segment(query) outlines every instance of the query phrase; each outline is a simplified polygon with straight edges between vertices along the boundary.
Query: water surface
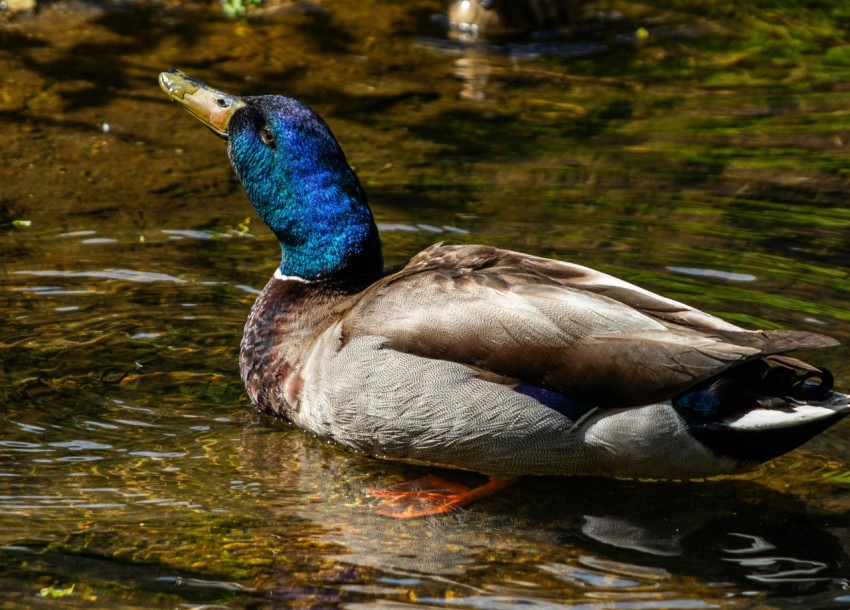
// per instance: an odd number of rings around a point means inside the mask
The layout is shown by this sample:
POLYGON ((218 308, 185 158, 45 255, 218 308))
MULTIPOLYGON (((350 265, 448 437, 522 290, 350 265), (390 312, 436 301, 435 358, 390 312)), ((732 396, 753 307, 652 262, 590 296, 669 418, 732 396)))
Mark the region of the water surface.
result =
MULTIPOLYGON (((691 483, 658 483, 588 479, 533 479, 447 517, 399 523, 378 517, 365 489, 425 474, 425 470, 353 456, 252 411, 237 375, 238 342, 249 305, 276 265, 277 244, 252 212, 226 161, 222 143, 164 97, 155 82, 159 70, 176 66, 234 94, 282 92, 312 104, 331 124, 370 194, 389 264, 403 261, 433 241, 488 243, 593 266, 750 327, 813 329, 850 341, 847 265, 850 46, 843 43, 850 20, 846 9, 775 2, 757 9, 712 2, 684 2, 665 9, 611 1, 561 39, 461 45, 447 40, 438 20, 440 2, 300 4, 295 8, 228 21, 217 5, 176 1, 156 4, 50 4, 0 25, 0 177, 0 307, 7 321, 0 336, 0 588, 3 607, 70 607, 395 608, 651 608, 848 607, 850 532, 850 446, 846 421, 800 449, 746 476, 691 483)), ((838 386, 850 387, 849 349, 840 347, 815 357, 835 372, 838 386)), ((479 475, 448 473, 455 481, 476 482, 479 475)))

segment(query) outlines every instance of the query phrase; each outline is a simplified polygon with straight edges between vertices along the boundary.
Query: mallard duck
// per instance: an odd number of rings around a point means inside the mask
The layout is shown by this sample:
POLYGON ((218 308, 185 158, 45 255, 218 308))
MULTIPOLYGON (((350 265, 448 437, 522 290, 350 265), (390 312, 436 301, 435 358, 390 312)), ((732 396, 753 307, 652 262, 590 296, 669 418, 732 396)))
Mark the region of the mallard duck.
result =
POLYGON ((363 189, 326 122, 308 106, 283 96, 236 97, 216 90, 176 70, 161 73, 160 84, 168 95, 226 141, 229 159, 256 212, 277 236, 283 253, 279 266, 255 302, 245 326, 239 363, 249 398, 261 410, 350 449, 376 457, 479 472, 491 477, 486 484, 470 489, 432 477, 371 492, 382 499, 381 514, 409 517, 444 512, 501 489, 522 475, 604 475, 639 478, 686 479, 742 472, 795 448, 840 420, 850 411, 850 396, 834 391, 832 374, 787 355, 794 350, 824 348, 838 344, 829 337, 804 331, 749 330, 584 266, 481 245, 432 245, 397 270, 384 270, 379 235, 363 189))

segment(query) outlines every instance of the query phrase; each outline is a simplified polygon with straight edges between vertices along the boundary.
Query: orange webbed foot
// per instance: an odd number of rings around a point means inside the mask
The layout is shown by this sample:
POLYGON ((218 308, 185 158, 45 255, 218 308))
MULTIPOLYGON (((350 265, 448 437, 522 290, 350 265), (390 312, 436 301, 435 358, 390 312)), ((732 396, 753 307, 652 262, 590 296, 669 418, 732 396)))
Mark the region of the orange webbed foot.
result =
POLYGON ((402 519, 415 518, 446 513, 479 499, 493 494, 513 484, 517 479, 503 479, 491 477, 487 484, 473 488, 449 482, 432 475, 428 475, 422 478, 379 489, 368 489, 368 493, 383 500, 380 508, 376 511, 379 515, 402 519))

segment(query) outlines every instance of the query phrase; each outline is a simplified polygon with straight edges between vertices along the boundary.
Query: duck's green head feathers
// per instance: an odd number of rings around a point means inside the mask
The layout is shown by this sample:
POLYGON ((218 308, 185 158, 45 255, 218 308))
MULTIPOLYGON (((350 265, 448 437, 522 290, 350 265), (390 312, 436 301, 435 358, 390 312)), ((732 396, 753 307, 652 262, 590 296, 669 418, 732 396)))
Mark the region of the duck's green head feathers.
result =
POLYGON ((380 273, 382 266, 378 234, 361 185, 326 123, 312 110, 295 100, 281 96, 236 97, 216 91, 176 70, 160 74, 160 84, 167 94, 214 131, 226 139, 229 158, 256 211, 275 233, 282 246, 281 273, 310 280, 355 275, 375 276, 380 273))

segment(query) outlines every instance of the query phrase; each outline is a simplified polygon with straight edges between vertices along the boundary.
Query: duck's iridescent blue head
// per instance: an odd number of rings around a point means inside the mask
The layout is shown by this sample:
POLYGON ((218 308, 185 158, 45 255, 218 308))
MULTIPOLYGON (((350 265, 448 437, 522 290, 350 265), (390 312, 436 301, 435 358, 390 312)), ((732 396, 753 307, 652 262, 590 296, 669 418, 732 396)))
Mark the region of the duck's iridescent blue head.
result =
POLYGON ((258 214, 272 229, 281 243, 282 255, 280 270, 282 274, 311 280, 380 274, 382 267, 379 237, 361 185, 347 162, 343 152, 324 120, 306 106, 290 98, 279 96, 236 97, 217 91, 173 69, 160 75, 160 84, 167 94, 219 135, 227 140, 227 151, 234 169, 258 214))

